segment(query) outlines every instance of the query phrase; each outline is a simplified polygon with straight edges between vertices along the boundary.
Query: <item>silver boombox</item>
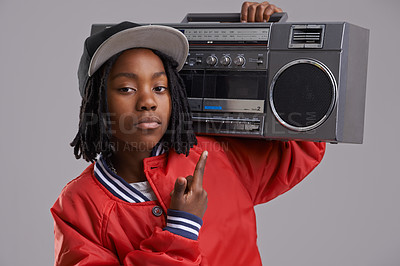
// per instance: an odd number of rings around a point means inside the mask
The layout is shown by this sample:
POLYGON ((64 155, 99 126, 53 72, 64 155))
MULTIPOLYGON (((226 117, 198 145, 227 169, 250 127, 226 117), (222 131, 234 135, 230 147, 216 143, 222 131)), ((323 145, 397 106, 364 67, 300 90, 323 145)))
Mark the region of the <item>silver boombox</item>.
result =
MULTIPOLYGON (((185 65, 180 73, 185 83, 189 103, 191 108, 194 128, 197 134, 223 135, 242 137, 251 137, 286 140, 306 140, 331 142, 362 143, 363 137, 368 54, 369 30, 344 22, 314 23, 295 22, 287 23, 287 13, 275 13, 267 23, 239 23, 241 14, 188 14, 180 24, 164 24, 178 29, 185 34, 189 42, 189 54, 185 65)), ((96 24, 92 26, 92 34, 110 25, 96 24)))

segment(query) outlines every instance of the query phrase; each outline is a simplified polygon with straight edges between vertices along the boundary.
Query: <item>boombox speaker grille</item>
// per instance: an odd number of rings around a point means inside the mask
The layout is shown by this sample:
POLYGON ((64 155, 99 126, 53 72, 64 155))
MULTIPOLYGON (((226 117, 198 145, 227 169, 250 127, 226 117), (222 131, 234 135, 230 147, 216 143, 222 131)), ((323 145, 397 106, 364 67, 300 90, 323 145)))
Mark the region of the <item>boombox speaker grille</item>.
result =
POLYGON ((270 102, 271 108, 275 116, 282 125, 292 130, 299 131, 307 131, 315 128, 322 124, 327 119, 336 103, 337 87, 334 77, 330 70, 324 65, 318 61, 307 59, 300 59, 288 63, 277 72, 272 81, 270 89, 270 102))

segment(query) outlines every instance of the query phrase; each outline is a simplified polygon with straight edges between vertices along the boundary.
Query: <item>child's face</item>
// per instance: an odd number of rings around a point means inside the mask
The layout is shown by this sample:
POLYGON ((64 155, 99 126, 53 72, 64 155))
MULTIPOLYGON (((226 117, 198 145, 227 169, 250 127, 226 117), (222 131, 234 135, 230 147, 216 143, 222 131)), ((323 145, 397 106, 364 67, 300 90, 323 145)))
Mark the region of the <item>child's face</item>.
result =
POLYGON ((123 141, 130 145, 130 148, 136 149, 142 151, 148 151, 152 149, 162 137, 167 129, 171 113, 171 99, 170 92, 168 88, 168 81, 163 64, 159 57, 150 50, 146 49, 131 49, 122 53, 116 61, 111 70, 107 82, 107 95, 108 109, 110 113, 111 127, 113 137, 123 141))

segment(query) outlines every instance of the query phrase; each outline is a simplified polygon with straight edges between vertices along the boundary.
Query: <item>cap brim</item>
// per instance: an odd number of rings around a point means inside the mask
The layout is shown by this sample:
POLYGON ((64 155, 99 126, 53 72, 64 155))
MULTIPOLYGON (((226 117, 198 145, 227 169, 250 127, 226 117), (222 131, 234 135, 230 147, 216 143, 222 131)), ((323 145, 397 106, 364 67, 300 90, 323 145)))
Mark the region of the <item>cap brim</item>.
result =
POLYGON ((133 48, 147 48, 157 50, 170 56, 177 61, 178 65, 177 70, 181 70, 185 63, 189 49, 188 41, 183 33, 176 29, 171 27, 159 25, 147 25, 127 29, 119 32, 113 35, 101 44, 95 52, 90 62, 88 71, 88 75, 91 76, 110 58, 114 55, 125 50, 133 48))

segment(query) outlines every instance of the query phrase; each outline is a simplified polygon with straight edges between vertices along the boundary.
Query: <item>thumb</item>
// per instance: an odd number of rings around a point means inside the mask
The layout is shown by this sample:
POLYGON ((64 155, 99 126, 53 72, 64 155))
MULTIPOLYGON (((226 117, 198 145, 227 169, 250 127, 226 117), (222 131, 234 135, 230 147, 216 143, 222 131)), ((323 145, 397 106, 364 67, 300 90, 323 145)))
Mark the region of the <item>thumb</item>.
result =
POLYGON ((178 177, 175 182, 175 184, 173 193, 175 197, 179 197, 183 196, 184 193, 186 189, 187 184, 187 180, 186 179, 182 177, 178 177))

